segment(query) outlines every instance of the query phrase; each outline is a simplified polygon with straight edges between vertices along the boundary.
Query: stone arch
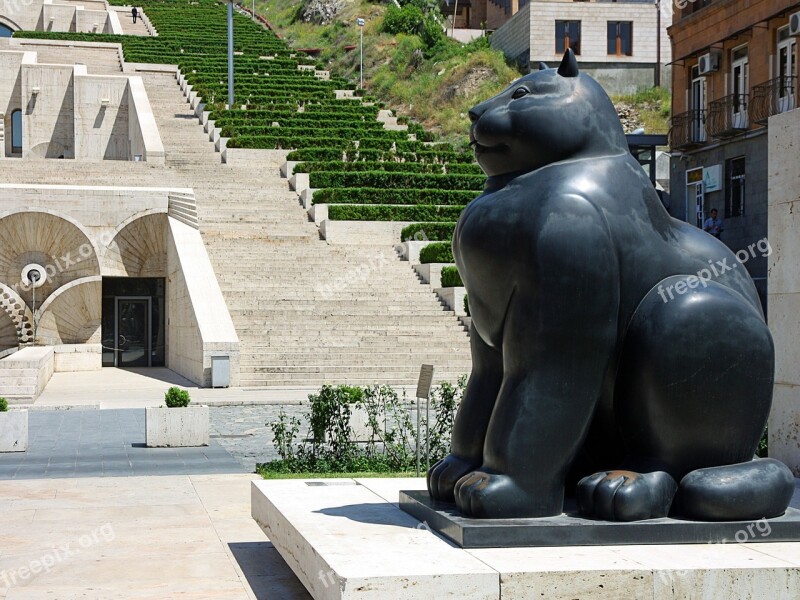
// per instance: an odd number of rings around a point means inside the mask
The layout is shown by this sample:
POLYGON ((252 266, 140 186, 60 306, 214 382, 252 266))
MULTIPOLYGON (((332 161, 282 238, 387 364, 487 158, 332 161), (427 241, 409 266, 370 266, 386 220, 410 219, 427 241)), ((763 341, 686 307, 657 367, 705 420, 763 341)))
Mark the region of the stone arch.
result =
POLYGON ((4 240, 0 247, 0 281, 15 289, 28 306, 32 305, 33 291, 21 282, 21 271, 26 264, 37 263, 46 268, 48 276, 45 284, 36 289, 36 300, 38 305, 56 290, 71 281, 100 273, 96 248, 84 228, 69 218, 43 209, 23 209, 0 216, 0 239, 4 240))
POLYGON ((11 30, 12 32, 16 31, 20 31, 22 28, 14 21, 7 16, 3 15, 0 15, 0 26, 4 26, 11 30))
POLYGON ((13 324, 15 329, 15 335, 18 343, 26 343, 32 340, 33 331, 32 318, 32 314, 30 309, 25 302, 14 289, 0 282, 0 306, 1 312, 7 315, 13 324))
POLYGON ((166 212, 158 212, 146 211, 150 214, 134 216, 119 226, 111 242, 105 250, 104 259, 104 274, 111 276, 144 277, 166 277, 166 243, 168 222, 166 212))
POLYGON ((37 311, 37 343, 43 345, 101 343, 102 297, 102 276, 96 275, 71 281, 51 294, 37 311))

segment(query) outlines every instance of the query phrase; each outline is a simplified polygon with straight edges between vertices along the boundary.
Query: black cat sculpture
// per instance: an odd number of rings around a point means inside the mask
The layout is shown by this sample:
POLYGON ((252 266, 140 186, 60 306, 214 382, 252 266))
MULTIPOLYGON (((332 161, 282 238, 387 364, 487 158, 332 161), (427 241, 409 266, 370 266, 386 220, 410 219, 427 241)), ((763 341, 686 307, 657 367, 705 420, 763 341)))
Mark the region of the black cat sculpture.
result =
POLYGON ((566 491, 576 495, 579 512, 589 518, 628 521, 676 515, 695 520, 745 520, 782 515, 792 498, 795 480, 786 465, 772 459, 752 460, 771 407, 775 350, 753 282, 733 253, 713 236, 669 216, 640 165, 629 152, 616 109, 599 84, 580 71, 572 51, 567 51, 559 69, 541 68, 470 111, 472 143, 478 162, 489 177, 483 194, 465 208, 453 238, 453 254, 470 298, 473 369, 454 428, 451 454, 429 469, 428 488, 433 499, 455 502, 462 515, 478 518, 542 517, 562 514, 566 491))

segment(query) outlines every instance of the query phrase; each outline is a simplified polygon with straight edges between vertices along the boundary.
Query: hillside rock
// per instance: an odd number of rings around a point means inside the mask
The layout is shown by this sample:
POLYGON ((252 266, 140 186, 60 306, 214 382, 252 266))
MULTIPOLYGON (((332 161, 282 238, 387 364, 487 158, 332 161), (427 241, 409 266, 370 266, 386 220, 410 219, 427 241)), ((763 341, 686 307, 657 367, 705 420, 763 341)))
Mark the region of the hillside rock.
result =
POLYGON ((326 25, 332 22, 336 16, 346 3, 345 0, 306 0, 301 11, 301 18, 303 22, 321 25, 326 25))

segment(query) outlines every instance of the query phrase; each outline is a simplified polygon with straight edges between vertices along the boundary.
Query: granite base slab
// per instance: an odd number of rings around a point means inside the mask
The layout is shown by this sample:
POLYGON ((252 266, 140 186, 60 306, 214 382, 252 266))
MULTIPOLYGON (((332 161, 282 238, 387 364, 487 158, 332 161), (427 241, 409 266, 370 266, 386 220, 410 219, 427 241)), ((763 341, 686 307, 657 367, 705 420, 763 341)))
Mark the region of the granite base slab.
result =
POLYGON ((699 522, 668 518, 653 519, 629 523, 600 521, 582 518, 570 509, 564 514, 555 517, 508 519, 474 519, 460 516, 454 504, 432 500, 427 491, 412 490, 400 492, 400 508, 462 548, 497 548, 567 546, 602 546, 658 544, 694 544, 780 542, 800 542, 800 510, 790 507, 782 517, 752 521, 722 522, 699 522))

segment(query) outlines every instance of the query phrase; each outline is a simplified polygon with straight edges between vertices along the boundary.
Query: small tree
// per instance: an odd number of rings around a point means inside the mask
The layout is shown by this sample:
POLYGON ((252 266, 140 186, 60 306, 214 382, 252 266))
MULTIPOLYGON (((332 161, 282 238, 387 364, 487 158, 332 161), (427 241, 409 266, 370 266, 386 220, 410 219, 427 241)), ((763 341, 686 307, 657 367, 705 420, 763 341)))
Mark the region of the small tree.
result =
POLYGON ((190 402, 190 396, 187 390, 184 390, 177 387, 172 387, 165 393, 165 403, 167 407, 172 408, 187 407, 190 402))

